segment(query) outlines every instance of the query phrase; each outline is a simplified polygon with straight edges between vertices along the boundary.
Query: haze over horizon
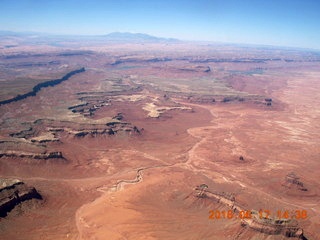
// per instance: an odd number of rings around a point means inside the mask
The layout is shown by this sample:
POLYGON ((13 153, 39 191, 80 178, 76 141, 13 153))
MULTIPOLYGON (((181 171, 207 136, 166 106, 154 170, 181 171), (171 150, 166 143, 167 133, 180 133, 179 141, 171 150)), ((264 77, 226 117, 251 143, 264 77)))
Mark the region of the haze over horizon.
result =
POLYGON ((320 20, 318 12, 320 8, 320 2, 313 0, 301 1, 297 0, 263 1, 246 0, 242 1, 203 0, 195 1, 188 0, 180 1, 149 1, 137 0, 127 1, 123 0, 115 1, 109 1, 95 0, 91 1, 83 0, 47 1, 25 0, 14 1, 2 0, 0 4, 0 30, 23 32, 27 31, 57 34, 86 35, 101 35, 113 32, 123 32, 144 33, 160 37, 175 38, 183 40, 208 41, 247 44, 254 44, 295 47, 320 49, 320 31, 318 31, 320 20))

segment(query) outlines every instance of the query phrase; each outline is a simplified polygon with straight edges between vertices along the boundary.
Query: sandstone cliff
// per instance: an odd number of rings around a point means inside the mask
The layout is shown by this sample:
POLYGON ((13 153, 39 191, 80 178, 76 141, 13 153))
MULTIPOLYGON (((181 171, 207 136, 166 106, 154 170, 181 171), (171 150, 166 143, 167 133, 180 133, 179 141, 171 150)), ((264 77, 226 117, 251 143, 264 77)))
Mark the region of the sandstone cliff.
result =
POLYGON ((0 179, 0 217, 6 217, 8 213, 14 209, 17 205, 22 204, 23 204, 29 200, 34 199, 42 200, 42 197, 34 187, 27 186, 26 184, 21 181, 17 179, 0 179))

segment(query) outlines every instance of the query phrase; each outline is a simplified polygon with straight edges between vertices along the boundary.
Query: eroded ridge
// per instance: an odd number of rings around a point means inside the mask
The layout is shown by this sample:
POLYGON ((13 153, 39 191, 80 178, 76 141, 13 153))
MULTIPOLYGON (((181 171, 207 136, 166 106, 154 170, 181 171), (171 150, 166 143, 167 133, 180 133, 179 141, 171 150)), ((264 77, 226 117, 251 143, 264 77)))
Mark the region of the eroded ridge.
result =
POLYGON ((18 179, 0 179, 0 217, 6 217, 8 213, 14 209, 17 205, 22 204, 29 200, 36 199, 41 201, 42 197, 34 187, 27 186, 25 183, 18 179))
POLYGON ((247 208, 242 207, 239 203, 237 203, 234 195, 226 192, 219 192, 209 191, 207 184, 202 184, 195 187, 193 192, 187 197, 192 197, 200 199, 207 199, 220 203, 229 208, 235 213, 245 212, 248 214, 240 218, 241 222, 241 226, 245 227, 247 226, 252 229, 269 235, 277 235, 281 234, 287 237, 292 237, 300 239, 308 239, 304 235, 303 229, 299 225, 297 221, 292 219, 280 219, 272 218, 263 213, 253 209, 248 212, 247 208))

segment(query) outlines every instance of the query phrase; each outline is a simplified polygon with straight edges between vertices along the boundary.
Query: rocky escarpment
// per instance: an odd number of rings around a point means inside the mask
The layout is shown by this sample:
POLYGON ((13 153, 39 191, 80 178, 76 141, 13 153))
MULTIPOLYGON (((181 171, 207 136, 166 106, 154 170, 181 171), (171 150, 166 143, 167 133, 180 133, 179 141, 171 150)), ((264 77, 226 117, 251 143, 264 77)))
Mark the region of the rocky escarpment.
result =
POLYGON ((174 98, 179 98, 184 99, 182 100, 192 103, 208 104, 212 104, 239 103, 251 103, 263 105, 267 105, 267 102, 266 102, 264 97, 263 96, 255 95, 220 95, 211 94, 213 95, 193 94, 186 94, 178 93, 180 94, 170 93, 166 93, 169 95, 174 98))
POLYGON ((130 56, 124 56, 115 60, 110 64, 113 66, 125 63, 148 63, 165 62, 171 61, 173 60, 172 58, 164 57, 148 57, 130 56))
POLYGON ((9 134, 10 137, 26 139, 29 139, 31 142, 36 143, 42 143, 55 142, 59 142, 59 138, 56 137, 56 133, 55 131, 51 131, 48 127, 47 131, 40 131, 35 127, 30 127, 27 129, 21 130, 21 131, 9 134))
POLYGON ((30 200, 34 199, 38 200, 42 200, 42 197, 37 190, 33 187, 28 186, 24 183, 21 181, 17 179, 0 179, 0 217, 6 217, 9 212, 13 210, 16 206, 21 205, 26 203, 30 200))
POLYGON ((187 95, 170 93, 170 96, 176 98, 181 98, 185 101, 192 103, 209 104, 223 104, 240 103, 253 104, 257 106, 267 106, 268 108, 272 108, 272 99, 268 98, 263 97, 265 96, 255 95, 206 95, 194 94, 190 95, 190 94, 187 95))
POLYGON ((65 159, 62 154, 62 152, 57 152, 39 153, 35 153, 16 151, 3 151, 5 152, 0 152, 0 158, 3 157, 12 157, 25 158, 29 158, 42 160, 57 159, 65 160, 65 159))
POLYGON ((76 137, 81 137, 88 136, 95 137, 99 135, 115 135, 122 132, 122 133, 137 134, 141 134, 141 129, 129 123, 115 121, 113 122, 109 122, 104 125, 95 125, 93 128, 91 127, 75 130, 69 129, 65 129, 69 134, 73 134, 76 137))
POLYGON ((96 100, 95 102, 93 101, 89 101, 85 103, 69 107, 68 109, 72 111, 74 113, 79 113, 86 117, 93 116, 95 111, 96 111, 101 108, 101 107, 110 105, 109 100, 96 100))
POLYGON ((197 65, 196 66, 192 65, 193 66, 186 66, 179 68, 176 69, 183 71, 196 72, 204 72, 206 73, 211 72, 211 68, 209 66, 205 66, 197 65))
POLYGON ((11 137, 20 138, 36 143, 40 143, 55 142, 59 141, 61 135, 66 135, 64 134, 72 135, 76 137, 83 137, 89 135, 93 137, 100 135, 115 135, 121 132, 124 132, 132 134, 140 134, 142 130, 130 123, 120 121, 123 119, 122 114, 118 114, 112 118, 104 124, 100 123, 80 123, 69 121, 60 121, 48 119, 39 119, 30 124, 30 127, 26 127, 28 128, 19 132, 10 134, 11 137))
POLYGON ((86 137, 115 136, 119 134, 122 136, 138 136, 144 131, 135 126, 130 123, 122 122, 123 117, 122 113, 118 113, 117 115, 110 119, 105 123, 80 123, 69 121, 60 121, 48 119, 39 119, 33 122, 25 123, 25 128, 18 132, 11 133, 9 138, 0 141, 0 157, 9 158, 19 158, 41 160, 52 160, 57 161, 62 160, 63 163, 67 160, 63 155, 60 149, 63 143, 60 139, 67 137, 81 138, 86 137))
POLYGON ((279 235, 281 234, 287 237, 292 237, 300 239, 308 239, 304 235, 303 229, 301 228, 296 220, 288 218, 289 219, 277 219, 269 217, 258 211, 254 210, 247 210, 238 203, 237 203, 234 195, 229 193, 223 192, 217 192, 209 191, 207 184, 202 184, 195 187, 194 190, 187 198, 201 199, 205 201, 217 202, 231 209, 234 214, 246 213, 246 216, 240 218, 241 222, 241 226, 247 226, 252 229, 269 235, 279 235))
POLYGON ((65 159, 60 151, 48 150, 46 145, 42 143, 39 143, 39 141, 33 141, 33 139, 29 140, 21 138, 8 138, 0 141, 0 157, 7 158, 21 158, 41 160, 48 160, 52 159, 57 160, 61 160, 65 161, 65 159))
POLYGON ((31 127, 28 128, 23 130, 21 130, 21 131, 9 134, 11 137, 18 138, 26 138, 26 139, 31 137, 35 135, 35 129, 34 129, 31 127))

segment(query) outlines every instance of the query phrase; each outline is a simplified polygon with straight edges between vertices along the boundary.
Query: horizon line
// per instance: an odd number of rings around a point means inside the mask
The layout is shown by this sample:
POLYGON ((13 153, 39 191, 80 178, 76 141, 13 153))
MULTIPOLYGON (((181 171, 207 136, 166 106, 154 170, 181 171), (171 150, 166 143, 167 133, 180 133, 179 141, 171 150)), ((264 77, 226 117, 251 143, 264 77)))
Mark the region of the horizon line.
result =
POLYGON ((64 33, 52 33, 46 32, 28 31, 0 30, 0 34, 2 33, 1 37, 5 36, 5 33, 18 34, 33 34, 44 35, 48 37, 52 37, 56 36, 63 37, 105 37, 111 34, 116 33, 125 34, 140 35, 144 35, 155 38, 166 40, 176 40, 181 42, 190 43, 222 44, 233 45, 255 46, 260 47, 267 47, 274 48, 303 50, 320 51, 320 48, 304 47, 299 46, 279 45, 264 43, 260 43, 238 42, 230 41, 208 40, 200 40, 188 39, 184 39, 173 37, 169 37, 159 36, 147 33, 128 31, 116 31, 105 33, 97 34, 83 33, 85 34, 79 33, 74 34, 64 33))

